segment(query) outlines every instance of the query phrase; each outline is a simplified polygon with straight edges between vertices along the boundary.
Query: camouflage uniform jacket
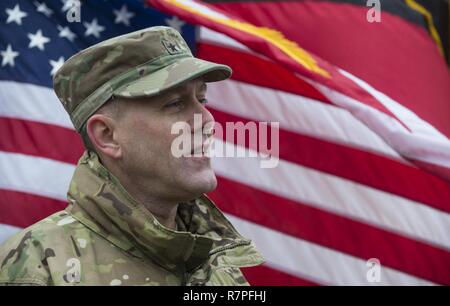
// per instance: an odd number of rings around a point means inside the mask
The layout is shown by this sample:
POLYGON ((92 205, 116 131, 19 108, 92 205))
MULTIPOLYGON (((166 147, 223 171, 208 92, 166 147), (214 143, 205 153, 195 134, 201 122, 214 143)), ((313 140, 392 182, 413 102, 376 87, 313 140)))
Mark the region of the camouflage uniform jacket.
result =
POLYGON ((192 201, 179 204, 177 218, 178 231, 171 230, 162 226, 151 213, 133 199, 110 173, 101 165, 96 154, 87 151, 80 160, 77 167, 68 192, 69 205, 64 211, 58 212, 29 227, 8 240, 0 249, 0 284, 51 285, 248 285, 239 268, 261 264, 263 260, 251 241, 242 237, 224 216, 207 197, 203 195, 192 201))

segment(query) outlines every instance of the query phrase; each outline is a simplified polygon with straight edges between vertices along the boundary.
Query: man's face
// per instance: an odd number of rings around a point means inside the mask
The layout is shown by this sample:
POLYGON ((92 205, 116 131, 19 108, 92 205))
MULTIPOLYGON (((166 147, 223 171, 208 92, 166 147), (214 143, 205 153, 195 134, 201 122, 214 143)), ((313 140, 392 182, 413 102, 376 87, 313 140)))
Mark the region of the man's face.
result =
MULTIPOLYGON (((206 84, 200 78, 185 83, 156 97, 131 99, 123 99, 119 101, 121 113, 117 121, 117 141, 122 149, 122 157, 118 160, 121 170, 138 183, 153 186, 151 191, 157 198, 180 201, 194 198, 205 192, 212 191, 216 187, 217 182, 208 157, 175 157, 171 151, 172 141, 180 134, 171 134, 172 125, 177 122, 186 122, 190 127, 192 133, 194 133, 194 114, 202 114, 202 127, 207 123, 214 120, 210 112, 205 108, 206 98, 206 84)), ((202 134, 205 141, 207 136, 202 134)))

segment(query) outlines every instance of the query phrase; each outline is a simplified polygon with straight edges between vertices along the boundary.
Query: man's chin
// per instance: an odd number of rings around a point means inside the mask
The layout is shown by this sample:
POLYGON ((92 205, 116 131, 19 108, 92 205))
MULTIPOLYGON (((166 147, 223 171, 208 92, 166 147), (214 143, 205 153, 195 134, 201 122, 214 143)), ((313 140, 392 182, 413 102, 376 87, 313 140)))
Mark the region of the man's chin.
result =
POLYGON ((197 190, 197 193, 201 194, 213 191, 217 186, 217 180, 215 175, 213 171, 209 169, 208 173, 202 173, 193 177, 190 183, 191 184, 193 188, 191 189, 196 190, 197 190))
POLYGON ((204 189, 202 193, 207 193, 212 191, 216 189, 217 185, 217 180, 215 175, 213 175, 213 177, 209 182, 209 184, 205 184, 205 185, 204 189))
POLYGON ((202 171, 198 171, 187 176, 187 181, 184 177, 184 189, 190 194, 192 198, 196 198, 204 193, 212 192, 217 186, 217 180, 215 175, 212 169, 203 169, 202 171))

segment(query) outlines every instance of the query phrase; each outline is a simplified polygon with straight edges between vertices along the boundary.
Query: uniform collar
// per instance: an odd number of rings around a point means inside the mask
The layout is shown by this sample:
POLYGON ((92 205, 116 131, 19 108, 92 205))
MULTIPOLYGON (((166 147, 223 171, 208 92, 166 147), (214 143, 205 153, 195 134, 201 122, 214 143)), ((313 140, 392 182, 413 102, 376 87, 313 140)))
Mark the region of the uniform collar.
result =
POLYGON ((228 249, 234 246, 245 245, 248 254, 247 261, 244 265, 253 265, 261 263, 261 257, 254 248, 250 247, 250 240, 242 237, 210 199, 203 195, 189 202, 179 204, 177 216, 178 231, 171 230, 160 224, 157 220, 144 206, 133 199, 115 177, 101 164, 97 155, 91 151, 86 151, 79 161, 68 191, 68 198, 70 205, 67 210, 79 221, 118 247, 136 257, 144 258, 148 257, 164 268, 170 271, 183 273, 194 269, 202 264, 213 254, 224 247, 228 249))

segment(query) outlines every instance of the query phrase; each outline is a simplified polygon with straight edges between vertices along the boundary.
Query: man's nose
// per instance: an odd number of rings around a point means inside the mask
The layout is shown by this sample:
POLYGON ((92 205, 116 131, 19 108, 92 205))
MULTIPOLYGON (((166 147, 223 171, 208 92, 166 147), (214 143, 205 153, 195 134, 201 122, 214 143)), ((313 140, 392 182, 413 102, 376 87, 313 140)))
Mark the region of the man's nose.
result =
POLYGON ((205 107, 205 105, 199 102, 197 102, 194 114, 197 114, 201 115, 202 121, 202 127, 204 127, 207 123, 211 122, 214 123, 214 118, 210 111, 205 107))

